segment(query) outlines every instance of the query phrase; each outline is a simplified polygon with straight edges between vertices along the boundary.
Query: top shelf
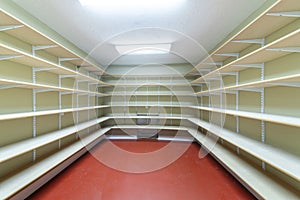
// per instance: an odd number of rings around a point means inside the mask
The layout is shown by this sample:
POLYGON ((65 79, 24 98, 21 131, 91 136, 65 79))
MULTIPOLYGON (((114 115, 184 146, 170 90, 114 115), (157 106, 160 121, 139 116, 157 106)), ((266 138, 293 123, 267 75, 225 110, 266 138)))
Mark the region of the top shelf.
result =
MULTIPOLYGON (((98 72, 102 74, 106 72, 99 67, 94 62, 89 60, 89 58, 85 58, 79 55, 69 48, 66 47, 57 40, 47 36, 25 21, 20 19, 21 13, 16 13, 19 15, 14 15, 16 11, 13 11, 9 8, 5 10, 4 8, 0 8, 0 30, 8 34, 34 46, 41 47, 45 51, 60 58, 73 58, 67 62, 69 62, 75 65, 81 66, 85 66, 85 69, 88 71, 98 72)), ((53 37, 56 38, 55 34, 53 37)))
POLYGON ((212 67, 219 65, 218 63, 224 61, 230 57, 234 57, 235 59, 239 59, 239 52, 248 47, 252 44, 261 44, 263 47, 265 44, 264 38, 274 32, 278 30, 288 24, 292 22, 297 18, 289 16, 283 16, 279 17, 278 13, 298 11, 300 10, 300 5, 298 0, 278 0, 263 11, 257 16, 249 23, 236 33, 224 43, 215 50, 209 55, 200 62, 191 72, 195 72, 198 70, 205 68, 209 68, 213 70, 212 67), (206 63, 210 63, 209 65, 206 63))
POLYGON ((221 67, 213 71, 208 73, 201 77, 193 81, 192 83, 204 83, 207 78, 211 78, 220 76, 220 74, 224 73, 233 72, 237 72, 246 69, 250 67, 257 67, 256 65, 287 55, 291 53, 295 53, 300 52, 300 28, 294 31, 256 50, 221 67))

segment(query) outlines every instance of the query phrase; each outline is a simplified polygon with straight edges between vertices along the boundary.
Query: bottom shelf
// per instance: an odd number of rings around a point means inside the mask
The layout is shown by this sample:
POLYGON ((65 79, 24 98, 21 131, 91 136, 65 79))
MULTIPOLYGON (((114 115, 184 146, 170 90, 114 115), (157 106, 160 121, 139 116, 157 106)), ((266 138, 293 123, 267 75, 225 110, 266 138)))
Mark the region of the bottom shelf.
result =
MULTIPOLYGON (((44 159, 6 179, 0 182, 0 199, 5 199, 9 198, 16 199, 22 199, 29 195, 61 171, 103 139, 103 135, 109 131, 115 129, 158 129, 169 130, 186 131, 202 145, 206 149, 211 149, 210 154, 238 179, 250 191, 259 199, 300 199, 300 194, 294 189, 281 181, 271 177, 265 172, 259 169, 245 161, 233 152, 229 151, 219 144, 212 142, 204 135, 193 128, 173 126, 138 126, 124 125, 122 126, 116 126, 106 127, 99 130, 54 154, 44 159)), ((115 139, 129 139, 120 137, 115 139)), ((168 138, 160 138, 163 140, 168 138)))
POLYGON ((300 194, 298 192, 287 185, 269 176, 265 173, 251 165, 247 162, 231 151, 223 147, 219 143, 213 144, 214 142, 208 140, 204 135, 200 133, 195 130, 189 130, 189 132, 205 149, 205 145, 209 146, 214 145, 214 147, 210 150, 210 154, 221 164, 253 194, 256 198, 261 199, 270 199, 274 200, 276 199, 280 200, 282 199, 297 200, 300 198, 300 194))
POLYGON ((50 171, 57 167, 71 157, 73 157, 73 161, 75 160, 85 153, 87 149, 89 149, 99 142, 98 139, 111 129, 109 128, 106 128, 99 130, 75 143, 46 158, 25 169, 3 181, 0 184, 0 199, 6 199, 10 198, 15 199, 22 199, 30 194, 40 186, 52 178, 70 164, 73 162, 71 162, 57 171, 58 170, 50 171), (75 158, 73 156, 79 153, 75 158))

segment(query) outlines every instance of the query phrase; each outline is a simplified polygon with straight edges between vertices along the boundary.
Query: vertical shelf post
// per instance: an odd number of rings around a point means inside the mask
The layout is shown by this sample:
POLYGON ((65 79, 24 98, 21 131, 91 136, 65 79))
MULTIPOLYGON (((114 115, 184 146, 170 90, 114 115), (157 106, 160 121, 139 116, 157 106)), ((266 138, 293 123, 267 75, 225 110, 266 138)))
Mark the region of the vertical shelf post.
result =
MULTIPOLYGON (((261 113, 265 113, 265 90, 263 87, 261 90, 260 102, 261 106, 260 111, 261 113)), ((262 119, 261 124, 261 142, 264 143, 265 143, 265 123, 262 119)), ((264 75, 265 77, 264 72, 264 63, 262 63, 261 72, 261 81, 265 80, 264 79, 264 75)), ((266 170, 266 166, 264 161, 262 161, 262 169, 266 170)))
MULTIPOLYGON (((89 92, 87 96, 87 107, 89 107, 88 111, 87 109, 88 113, 87 120, 90 121, 90 100, 91 96, 90 91, 91 93, 90 88, 91 84, 92 83, 88 82, 88 92, 89 92)), ((88 133, 90 133, 90 126, 88 129, 88 133)))
MULTIPOLYGON (((173 78, 172 75, 170 80, 171 88, 171 110, 170 113, 171 111, 171 116, 173 116, 173 78)), ((173 120, 171 117, 171 124, 173 127, 173 120)))
MULTIPOLYGON (((36 112, 36 93, 37 95, 36 89, 32 89, 32 102, 33 100, 32 104, 33 108, 32 107, 33 112, 36 112)), ((36 129, 36 116, 33 116, 33 125, 32 129, 33 133, 32 132, 32 137, 35 138, 37 134, 36 129)), ((33 66, 32 71, 32 81, 35 85, 36 81, 36 70, 33 66)), ((32 153, 32 160, 35 161, 36 159, 36 149, 34 149, 32 153)))
MULTIPOLYGON (((201 95, 200 98, 200 104, 202 108, 203 106, 203 95, 201 95)), ((204 120, 203 115, 203 109, 201 109, 200 112, 200 119, 203 120, 204 120)), ((203 84, 201 84, 200 87, 200 91, 204 90, 203 89, 203 84)))
MULTIPOLYGON (((236 91, 236 95, 235 93, 236 99, 236 108, 235 108, 237 112, 239 109, 239 91, 236 91)), ((239 118, 240 120, 239 116, 236 116, 236 133, 239 133, 240 130, 239 125, 239 118)), ((240 84, 239 83, 239 74, 240 73, 236 72, 236 77, 235 75, 236 79, 236 85, 240 84)), ((238 147, 236 148, 237 154, 240 154, 240 148, 238 147)))
POLYGON ((147 115, 149 115, 149 77, 147 76, 146 82, 147 86, 146 84, 147 88, 147 93, 146 98, 147 102, 146 107, 147 115))
MULTIPOLYGON (((79 82, 77 78, 75 78, 75 91, 76 99, 76 103, 75 107, 78 108, 79 108, 79 96, 78 92, 79 86, 79 82)), ((79 121, 79 112, 80 111, 76 110, 75 115, 75 124, 78 125, 79 121)), ((76 139, 79 139, 79 134, 77 131, 76 135, 76 139)), ((77 66, 76 71, 77 73, 79 68, 77 66)))
POLYGON ((161 109, 160 105, 161 107, 160 98, 160 94, 159 96, 160 91, 161 81, 161 77, 159 76, 158 92, 157 100, 158 108, 158 114, 160 115, 161 109))
MULTIPOLYGON (((57 128, 61 129, 62 127, 62 113, 59 113, 58 116, 59 117, 58 121, 59 127, 57 128)), ((62 108, 62 93, 60 90, 59 95, 59 110, 63 109, 62 108)), ((58 78, 59 86, 60 89, 62 86, 62 77, 60 74, 58 78)), ((59 139, 58 143, 58 147, 60 150, 61 146, 61 139, 59 139)))
MULTIPOLYGON (((125 116, 127 111, 126 107, 127 97, 127 87, 126 89, 127 80, 125 76, 124 78, 124 88, 123 86, 124 94, 124 106, 123 110, 124 114, 123 115, 125 116)), ((125 118, 124 119, 125 121, 125 118)))
MULTIPOLYGON (((220 103, 219 101, 220 107, 219 105, 220 109, 223 109, 223 99, 224 101, 223 97, 223 93, 224 94, 222 90, 220 93, 220 103)), ((222 113, 218 113, 220 114, 219 118, 220 116, 220 125, 222 128, 224 124, 223 121, 222 113)), ((223 83, 223 77, 221 76, 219 80, 219 88, 223 88, 222 81, 223 83)), ((224 144, 224 141, 221 137, 221 143, 224 144)))
MULTIPOLYGON (((97 95, 95 95, 95 99, 96 97, 95 102, 96 106, 99 106, 99 96, 97 95)), ((96 118, 100 117, 99 116, 99 108, 96 108, 96 118)), ((97 84, 96 88, 96 92, 99 92, 99 88, 97 84)), ((97 76, 98 80, 100 80, 100 76, 98 74, 97 76)))

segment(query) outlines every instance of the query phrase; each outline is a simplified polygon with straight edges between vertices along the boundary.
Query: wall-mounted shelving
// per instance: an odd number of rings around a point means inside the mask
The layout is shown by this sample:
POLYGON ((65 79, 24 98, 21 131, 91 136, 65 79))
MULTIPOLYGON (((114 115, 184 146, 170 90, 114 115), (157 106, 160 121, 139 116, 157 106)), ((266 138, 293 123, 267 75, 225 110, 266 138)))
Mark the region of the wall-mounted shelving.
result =
MULTIPOLYGON (((299 97, 300 85, 299 72, 300 18, 297 14, 300 9, 300 3, 295 0, 266 1, 264 6, 246 20, 246 22, 234 31, 214 50, 186 75, 199 74, 190 84, 202 84, 201 90, 195 93, 201 100, 201 106, 191 106, 191 108, 198 109, 201 113, 200 118, 190 119, 201 128, 220 138, 215 151, 235 152, 236 156, 249 162, 252 168, 260 167, 262 173, 269 174, 288 184, 295 189, 292 193, 300 189, 299 176, 295 172, 300 170, 296 163, 299 163, 300 148, 294 140, 299 140, 299 97), (215 117, 224 119, 224 126, 212 125, 215 117)), ((225 166, 234 174, 240 172, 233 160, 225 166)), ((221 162, 227 162, 220 152, 214 156, 221 162)), ((292 195, 290 199, 297 199, 300 195, 296 192, 296 197, 292 195)), ((193 135, 203 142, 203 136, 193 135)), ((257 197, 265 199, 264 195, 257 197)), ((258 194, 264 194, 261 190, 258 194)))
MULTIPOLYGON (((1 135, 0 146, 0 188, 6 188, 0 191, 0 198, 12 197, 17 198, 27 196, 39 186, 44 183, 104 138, 110 131, 133 129, 181 131, 189 133, 254 194, 257 198, 268 199, 295 199, 299 198, 300 178, 298 163, 300 163, 299 136, 300 69, 299 65, 300 41, 299 0, 269 0, 243 24, 184 77, 180 75, 157 74, 148 66, 149 73, 141 74, 114 75, 109 74, 87 55, 57 34, 20 9, 15 9, 4 3, 0 3, 0 96, 1 113, 0 118, 1 135), (206 132, 210 133, 218 138, 212 150, 206 132), (136 125, 139 119, 151 120, 150 125, 136 125), (11 98, 23 98, 18 102, 12 102, 11 98), (17 127, 25 127, 22 131, 17 127), (218 126, 224 122, 224 127, 218 126)), ((124 136, 107 135, 107 138, 119 138, 124 136)), ((134 135, 123 139, 139 139, 134 135)), ((160 139, 173 139, 160 137, 160 139)))
POLYGON ((196 93, 196 95, 208 94, 208 93, 212 94, 216 92, 223 92, 221 91, 227 92, 243 90, 246 91, 261 92, 261 88, 274 87, 279 86, 296 87, 300 87, 300 82, 299 84, 300 79, 300 75, 299 74, 295 74, 295 75, 284 76, 282 77, 264 80, 260 81, 256 81, 248 83, 237 85, 222 88, 207 90, 196 93))
POLYGON ((66 61, 70 62, 75 65, 81 66, 81 65, 85 67, 87 71, 97 71, 102 74, 104 73, 104 70, 94 61, 89 57, 75 47, 57 34, 53 31, 46 28, 35 20, 34 21, 30 15, 29 18, 27 13, 15 11, 18 9, 12 8, 8 5, 3 4, 1 11, 0 30, 10 35, 31 45, 34 55, 34 51, 45 51, 48 53, 57 57, 59 61, 66 61))
POLYGON ((14 195, 28 195, 27 187, 32 187, 30 183, 45 176, 53 169, 59 168, 68 159, 74 160, 79 152, 83 153, 85 149, 84 144, 92 143, 110 129, 99 129, 99 124, 107 119, 103 117, 98 119, 98 112, 108 106, 98 105, 98 99, 108 95, 100 92, 97 88, 108 84, 100 80, 102 74, 109 76, 92 58, 20 8, 11 3, 0 2, 0 86, 1 106, 0 122, 1 130, 0 159, 0 184, 3 189, 0 193, 1 198, 7 198, 14 195), (23 130, 18 129, 23 126, 23 130))
POLYGON ((264 113, 260 113, 241 111, 225 109, 221 109, 209 107, 193 106, 189 106, 192 108, 198 109, 211 112, 222 113, 228 115, 236 116, 241 117, 253 119, 266 121, 280 124, 298 127, 300 126, 300 119, 296 117, 285 116, 281 115, 268 114, 264 113))

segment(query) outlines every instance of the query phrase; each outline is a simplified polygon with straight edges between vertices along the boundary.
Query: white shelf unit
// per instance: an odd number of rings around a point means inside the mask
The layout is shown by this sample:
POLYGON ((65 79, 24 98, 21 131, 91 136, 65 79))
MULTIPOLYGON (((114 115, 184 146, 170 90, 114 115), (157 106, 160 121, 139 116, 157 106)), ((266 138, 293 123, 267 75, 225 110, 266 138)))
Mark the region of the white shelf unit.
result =
POLYGON ((96 125, 109 119, 109 118, 104 117, 95 120, 91 120, 87 122, 81 123, 77 125, 69 127, 39 136, 8 145, 0 148, 0 162, 3 162, 33 150, 55 141, 57 141, 62 138, 66 137, 77 132, 79 132, 88 128, 96 125))
POLYGON ((115 96, 125 96, 123 95, 130 96, 196 96, 193 94, 182 91, 177 91, 175 92, 158 92, 160 93, 154 92, 146 92, 148 93, 142 92, 126 93, 126 94, 118 92, 109 93, 105 93, 106 95, 115 96))
MULTIPOLYGON (((198 99, 193 93, 197 92, 185 77, 179 76, 175 77, 171 76, 160 76, 156 75, 154 76, 150 74, 142 76, 127 75, 115 77, 111 80, 106 78, 105 82, 109 83, 114 87, 104 87, 101 92, 112 95, 105 99, 103 105, 110 105, 111 107, 105 114, 115 115, 113 114, 122 115, 133 115, 137 116, 140 114, 147 114, 160 116, 184 116, 188 115, 191 110, 187 105, 198 105, 198 99)), ((177 125, 175 119, 169 118, 171 126, 173 122, 177 125)))
POLYGON ((104 76, 103 81, 113 87, 121 86, 140 86, 141 84, 145 86, 147 85, 150 86, 154 85, 171 86, 183 86, 190 85, 190 83, 191 79, 187 79, 186 77, 177 75, 171 75, 173 74, 167 75, 162 74, 156 75, 151 75, 151 73, 146 75, 144 74, 138 74, 136 75, 128 73, 129 74, 116 76, 117 75, 104 76))
POLYGON ((98 112, 108 106, 98 104, 98 99, 108 95, 98 91, 98 86, 108 85, 99 79, 101 75, 110 76, 98 64, 85 53, 10 1, 0 1, 0 92, 1 98, 0 103, 1 107, 0 118, 1 135, 0 150, 0 199, 12 197, 18 199, 24 198, 54 176, 54 171, 60 171, 86 151, 84 144, 93 144, 104 134, 111 129, 101 128, 99 124, 109 119, 104 117, 98 119, 98 112))
MULTIPOLYGON (((284 188, 286 183, 290 188, 288 193, 282 192, 284 198, 299 199, 300 181, 299 170, 300 156, 299 145, 294 141, 299 141, 300 116, 299 112, 300 76, 299 60, 300 34, 300 17, 299 13, 300 7, 299 1, 293 0, 276 0, 272 1, 266 1, 262 8, 255 13, 233 32, 214 50, 186 75, 202 74, 190 82, 193 84, 202 84, 201 91, 195 93, 201 100, 201 106, 191 106, 191 108, 198 109, 201 113, 200 118, 188 119, 196 124, 205 132, 211 133, 219 138, 215 148, 210 152, 234 174, 241 178, 242 183, 250 178, 245 175, 242 175, 235 162, 226 160, 228 156, 247 161, 250 165, 244 169, 254 171, 260 168, 258 172, 274 177, 274 181, 266 183, 264 177, 255 181, 261 181, 268 185, 273 191, 284 188), (280 185, 273 186, 277 179, 281 181, 280 185), (221 156, 225 151, 225 158, 221 156)), ((256 186, 254 180, 249 179, 257 190, 256 196, 263 199, 282 199, 278 196, 268 197, 266 192, 256 186)), ((203 143, 203 135, 194 133, 195 138, 199 137, 199 142, 203 143)), ((245 183, 246 188, 249 183, 245 183)))
POLYGON ((216 144, 204 135, 198 132, 197 130, 189 129, 189 133, 200 143, 203 148, 210 152, 210 156, 211 155, 220 163, 237 179, 250 191, 251 191, 256 198, 261 199, 283 199, 287 198, 292 199, 299 199, 299 195, 296 191, 285 185, 282 181, 274 179, 274 177, 267 174, 265 172, 258 168, 253 167, 249 162, 244 160, 240 156, 225 148, 218 143, 216 144), (213 148, 210 147, 214 144, 213 148))
POLYGON ((31 45, 31 50, 34 55, 38 51, 44 51, 48 53, 57 57, 57 61, 61 64, 66 61, 78 66, 82 65, 89 71, 97 72, 101 74, 105 73, 98 63, 93 60, 83 52, 67 41, 55 32, 38 21, 33 19, 33 17, 20 8, 17 8, 17 6, 6 2, 2 2, 1 7, 0 30, 7 33, 12 36, 25 42, 31 45))
POLYGON ((271 60, 273 60, 286 55, 293 53, 300 52, 300 27, 294 31, 264 46, 229 63, 203 76, 193 81, 192 83, 197 83, 205 81, 211 78, 216 78, 223 73, 227 73, 232 72, 236 72, 250 68, 261 68, 261 64, 271 60))
MULTIPOLYGON (((209 149, 210 145, 204 134, 199 132, 196 128, 208 131, 221 139, 211 150, 211 154, 252 192, 259 199, 299 199, 299 160, 299 156, 268 143, 268 138, 263 134, 268 133, 268 122, 299 128, 299 116, 293 116, 288 113, 281 115, 266 111, 265 102, 269 95, 266 89, 280 86, 298 88, 300 72, 265 78, 268 73, 267 63, 285 56, 292 56, 299 51, 299 29, 297 25, 298 16, 291 12, 300 9, 299 0, 269 0, 249 23, 232 36, 191 71, 187 76, 193 75, 197 71, 209 73, 190 82, 180 77, 163 75, 125 76, 111 76, 104 71, 91 59, 86 60, 84 54, 52 31, 44 27, 22 11, 12 8, 11 4, 0 3, 0 70, 6 65, 24 69, 24 75, 11 76, 11 72, 4 71, 9 76, 1 77, 1 90, 6 96, 19 91, 24 99, 28 96, 30 106, 23 108, 25 104, 10 110, 3 110, 0 116, 0 125, 8 126, 19 139, 13 138, 5 144, 1 142, 0 151, 1 169, 6 169, 0 183, 0 197, 20 199, 27 196, 62 170, 94 145, 103 139, 103 135, 112 130, 127 129, 157 129, 189 132, 202 146, 209 149), (234 131, 213 125, 208 122, 213 113, 227 114, 232 116, 235 124, 234 131), (244 130, 243 118, 252 119, 259 122, 262 142, 242 134, 244 130), (211 104, 211 95, 223 95, 223 91, 229 95, 234 95, 235 102, 230 110, 222 106, 215 108, 211 104), (259 93, 259 108, 255 112, 238 103, 244 101, 242 92, 259 93), (165 120, 169 123, 143 126, 127 124, 128 120, 137 119, 165 120), (225 87, 219 88, 213 83, 208 87, 211 91, 206 91, 206 82, 220 81, 217 76, 219 72, 222 78, 234 77, 233 85, 225 83, 225 87), (258 77, 254 81, 249 79, 243 82, 243 71, 259 69, 258 77), (29 133, 29 136, 16 131, 12 125, 25 128, 22 132, 29 133), (18 169, 9 167, 29 157, 29 161, 18 165, 18 169), (262 162, 262 168, 257 168, 257 162, 247 155, 249 154, 262 162), (139 88, 136 95, 129 94, 135 86, 139 88), (121 124, 109 123, 113 120, 124 120, 121 124), (110 92, 116 88, 119 93, 111 96, 110 92), (283 33, 271 34, 282 28, 283 33), (43 148, 53 148, 57 150, 53 152, 43 148), (32 130, 25 129, 28 125, 32 126, 32 130), (45 130, 41 131, 38 126, 44 126, 45 130), (212 71, 214 65, 220 67, 212 71), (181 90, 186 86, 190 90, 181 90), (72 94, 72 98, 64 98, 72 94), (50 128, 48 124, 56 124, 50 128), (103 74, 108 76, 100 79, 103 74), (277 170, 270 170, 271 166, 277 170)), ((11 103, 5 102, 12 108, 11 103)))
POLYGON ((300 74, 294 74, 296 75, 283 76, 278 78, 266 79, 268 80, 255 81, 248 83, 241 84, 232 86, 214 89, 202 91, 195 94, 197 95, 201 95, 218 93, 223 92, 228 93, 237 91, 241 90, 248 91, 255 91, 259 92, 262 88, 273 87, 283 86, 292 87, 296 87, 296 88, 300 87, 300 82, 299 84, 300 78, 300 74))
POLYGON ((0 197, 3 199, 11 198, 14 199, 21 199, 28 196, 32 193, 32 190, 35 190, 52 178, 70 164, 81 156, 95 145, 101 140, 103 135, 111 129, 109 128, 104 128, 84 138, 82 138, 81 142, 77 142, 72 144, 58 152, 49 156, 33 165, 23 170, 18 172, 6 179, 0 182, 0 185, 2 189, 0 192, 0 197))
POLYGON ((105 108, 110 107, 107 105, 101 105, 99 106, 84 107, 76 108, 64 109, 54 110, 50 110, 31 112, 23 112, 19 113, 1 114, 0 116, 0 120, 10 120, 15 119, 32 117, 36 116, 40 116, 57 114, 66 113, 83 111, 87 110, 91 110, 105 108))
POLYGON ((222 128, 218 126, 212 124, 195 118, 188 119, 195 124, 203 128, 213 134, 227 141, 240 148, 271 165, 281 171, 294 178, 298 181, 300 181, 300 173, 298 163, 300 162, 300 158, 296 156, 279 149, 248 138, 231 131, 225 129, 221 130, 222 128))
POLYGON ((299 127, 300 125, 300 118, 280 115, 269 114, 263 113, 258 113, 242 111, 233 110, 223 109, 214 108, 208 107, 194 106, 190 106, 191 108, 203 110, 211 112, 223 113, 227 115, 229 115, 247 118, 265 121, 292 126, 299 127))

